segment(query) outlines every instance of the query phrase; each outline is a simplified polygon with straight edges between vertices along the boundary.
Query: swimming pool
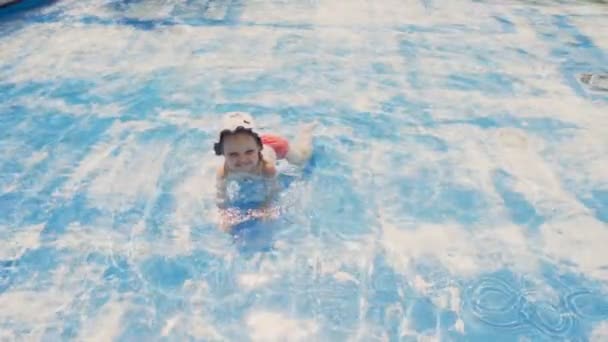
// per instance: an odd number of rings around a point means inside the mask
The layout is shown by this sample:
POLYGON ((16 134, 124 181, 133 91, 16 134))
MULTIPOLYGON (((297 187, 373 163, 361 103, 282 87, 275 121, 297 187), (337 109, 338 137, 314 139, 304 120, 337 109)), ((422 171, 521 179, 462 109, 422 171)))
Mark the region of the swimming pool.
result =
POLYGON ((51 2, 22 1, 23 10, 7 7, 0 12, 0 303, 0 338, 12 340, 397 341, 541 341, 608 340, 608 95, 580 83, 580 74, 608 72, 608 4, 588 2, 433 0, 199 1, 174 0, 120 1, 66 0, 51 2), (304 171, 283 170, 282 216, 274 222, 252 223, 232 236, 218 231, 214 197, 214 168, 218 161, 212 151, 219 116, 230 110, 249 111, 267 130, 291 136, 297 123, 318 120, 314 159, 304 171))

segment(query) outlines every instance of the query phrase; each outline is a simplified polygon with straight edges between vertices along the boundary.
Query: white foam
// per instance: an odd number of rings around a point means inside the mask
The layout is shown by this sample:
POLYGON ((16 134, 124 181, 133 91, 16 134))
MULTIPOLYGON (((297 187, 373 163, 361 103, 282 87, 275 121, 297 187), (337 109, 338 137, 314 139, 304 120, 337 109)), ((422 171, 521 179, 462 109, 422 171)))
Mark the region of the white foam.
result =
POLYGON ((333 274, 334 279, 335 279, 341 282, 351 282, 356 284, 360 283, 359 282, 353 275, 343 271, 338 271, 333 274))
POLYGON ((159 114, 159 118, 162 118, 164 122, 172 124, 181 127, 185 129, 198 129, 202 131, 207 131, 211 129, 213 123, 207 118, 201 118, 193 117, 189 111, 183 110, 177 111, 161 111, 159 114))
POLYGON ((441 258, 441 264, 454 273, 466 276, 479 272, 481 268, 477 259, 470 239, 467 235, 465 230, 456 227, 427 225, 423 228, 419 228, 411 231, 403 231, 392 225, 385 222, 383 224, 383 238, 382 242, 387 252, 389 260, 393 261, 392 264, 398 272, 403 272, 405 267, 413 262, 418 258, 434 256, 441 258))
POLYGON ((608 226, 604 223, 588 215, 579 215, 571 216, 565 215, 558 219, 552 220, 547 222, 541 226, 541 230, 544 253, 552 260, 559 263, 565 269, 571 268, 586 275, 587 277, 598 280, 604 284, 608 284, 608 272, 605 271, 608 267, 608 252, 604 246, 606 241, 608 241, 608 226))
POLYGON ((39 224, 35 225, 21 227, 17 230, 12 230, 7 227, 0 227, 3 232, 2 239, 0 239, 0 259, 8 260, 17 259, 28 251, 37 249, 40 245, 40 233, 44 228, 44 224, 39 224))
POLYGON ((266 2, 264 1, 258 1, 254 3, 242 3, 245 7, 241 19, 246 22, 253 22, 261 24, 269 24, 275 22, 289 24, 308 23, 311 17, 314 13, 314 4, 308 3, 289 3, 281 1, 266 2))
POLYGON ((185 319, 187 323, 181 330, 186 334, 192 336, 196 339, 213 340, 217 341, 222 340, 228 339, 220 333, 217 328, 210 324, 208 320, 206 320, 202 317, 201 313, 195 313, 194 315, 185 319))
POLYGON ((18 334, 15 330, 11 330, 8 328, 0 328, 0 339, 8 341, 13 341, 18 340, 18 334))
MULTIPOLYGON (((186 309, 184 307, 185 313, 167 317, 161 330, 161 335, 166 337, 173 338, 187 336, 199 339, 223 340, 222 335, 210 323, 207 315, 204 311, 209 299, 209 295, 206 283, 203 281, 194 282, 188 279, 184 285, 184 289, 188 295, 189 300, 186 309)), ((128 296, 122 296, 122 298, 116 299, 104 304, 102 308, 94 315, 88 317, 82 330, 79 335, 80 339, 89 340, 106 340, 115 338, 120 334, 123 328, 123 317, 134 304, 128 296)))
POLYGON ((217 238, 208 238, 203 241, 194 241, 190 236, 190 227, 173 227, 165 234, 165 238, 152 240, 145 239, 145 225, 142 220, 122 226, 113 229, 111 220, 100 220, 87 225, 73 223, 68 226, 65 232, 50 244, 57 248, 70 250, 76 253, 98 253, 106 256, 121 255, 126 256, 133 262, 139 262, 162 253, 166 257, 189 255, 198 249, 203 249, 207 252, 218 257, 229 258, 230 246, 229 241, 225 236, 218 234, 217 238))
POLYGON ((183 312, 167 317, 164 322, 161 334, 171 339, 189 337, 196 339, 225 340, 225 338, 212 323, 207 310, 211 299, 209 291, 208 284, 203 280, 197 279, 196 281, 189 279, 184 283, 183 290, 188 299, 183 312))
POLYGON ((194 169, 192 173, 187 175, 175 188, 175 212, 174 217, 176 226, 189 225, 194 222, 199 222, 202 217, 206 217, 213 222, 219 222, 218 212, 215 204, 216 188, 216 157, 210 153, 205 154, 201 152, 201 155, 197 157, 198 161, 193 162, 194 169))
POLYGON ((179 317, 175 316, 176 317, 172 317, 167 320, 161 331, 161 335, 166 338, 169 334, 174 328, 178 322, 179 321, 179 317))
POLYGON ((250 70, 259 70, 272 69, 276 62, 271 56, 251 58, 251 53, 270 48, 276 34, 265 28, 251 28, 226 31, 221 28, 209 27, 200 28, 192 27, 179 27, 150 31, 141 31, 128 26, 66 26, 53 23, 49 24, 33 24, 16 33, 15 39, 0 41, 0 49, 3 53, 2 58, 8 62, 13 62, 11 72, 4 75, 7 81, 12 82, 41 81, 71 78, 86 78, 97 79, 101 76, 119 74, 132 76, 117 83, 102 82, 101 86, 106 90, 127 89, 136 81, 145 82, 149 74, 163 68, 178 68, 177 72, 166 76, 168 80, 177 84, 189 84, 185 80, 192 79, 203 70, 221 72, 229 69, 231 74, 241 74, 250 70), (200 55, 193 55, 193 52, 223 36, 226 43, 218 46, 219 50, 200 55), (44 55, 36 54, 33 49, 46 51, 44 55), (141 55, 147 55, 145 61, 136 61, 141 55), (230 54, 232 58, 226 59, 225 54, 230 54), (252 37, 255 41, 245 40, 252 37), (250 48, 255 44, 255 49, 250 48))
POLYGON ((90 341, 103 341, 114 340, 119 334, 122 327, 123 316, 129 308, 129 304, 125 302, 116 301, 112 301, 103 305, 97 314, 87 320, 85 325, 80 332, 78 339, 90 341))
POLYGON ((590 336, 590 341, 595 342, 599 342, 606 341, 608 338, 608 322, 603 321, 605 322, 601 322, 595 326, 590 336))
MULTIPOLYGON (((381 243, 387 255, 387 259, 396 271, 413 281, 413 286, 423 293, 428 293, 433 286, 418 275, 415 269, 416 264, 423 260, 436 260, 447 273, 466 278, 470 278, 483 273, 488 273, 505 268, 511 269, 519 273, 532 274, 537 273, 539 264, 538 252, 531 246, 527 235, 522 227, 507 224, 503 226, 474 229, 467 229, 454 223, 436 224, 430 224, 410 221, 406 222, 388 218, 386 214, 381 214, 382 232, 381 243)), ((460 294, 448 286, 440 296, 446 296, 442 299, 436 297, 438 306, 452 309, 458 311, 460 294)))
POLYGON ((568 180, 575 182, 574 186, 582 191, 586 191, 608 187, 608 178, 605 177, 605 171, 608 166, 608 160, 604 157, 608 155, 608 137, 604 134, 605 130, 608 126, 608 119, 599 120, 598 118, 596 125, 590 125, 583 130, 576 133, 567 144, 562 144, 554 148, 555 154, 549 161, 551 165, 564 177, 568 180), (576 169, 576 173, 571 171, 576 169))
POLYGON ((73 293, 55 288, 51 288, 44 292, 25 290, 17 290, 4 292, 0 298, 0 306, 7 309, 0 310, 0 321, 5 322, 11 322, 15 327, 22 326, 27 328, 27 336, 20 335, 19 337, 34 340, 40 340, 49 323, 54 322, 58 319, 58 311, 70 302, 73 293))
POLYGON ((605 6, 598 6, 598 10, 603 9, 605 13, 603 15, 599 13, 592 13, 593 17, 592 21, 587 17, 570 17, 569 21, 575 25, 583 34, 590 38, 597 47, 604 52, 608 51, 608 35, 604 32, 608 32, 608 24, 606 24, 605 15, 607 15, 608 11, 605 10, 605 6))
POLYGON ((60 249, 67 249, 77 252, 98 253, 109 256, 114 255, 127 255, 134 261, 141 260, 155 253, 154 247, 144 240, 133 241, 133 232, 129 231, 123 232, 118 231, 104 225, 103 222, 97 222, 96 226, 84 226, 73 223, 66 227, 66 232, 62 234, 54 241, 50 245, 60 249))
MULTIPOLYGON (((84 159, 82 159, 71 173, 70 178, 61 191, 65 196, 69 196, 73 195, 74 191, 78 190, 88 178, 93 178, 102 176, 106 172, 110 172, 109 167, 121 165, 113 165, 116 157, 112 157, 112 152, 119 149, 123 146, 131 146, 136 144, 135 140, 138 134, 147 130, 158 126, 157 124, 145 121, 133 121, 129 122, 115 122, 106 132, 103 138, 93 146, 84 159)), ((131 153, 138 155, 137 151, 131 153)))
POLYGON ((24 165, 25 167, 30 168, 31 168, 39 163, 44 160, 48 158, 48 151, 44 150, 40 151, 34 151, 30 157, 25 160, 24 165))
POLYGON ((247 327, 250 332, 250 338, 254 341, 283 341, 287 340, 292 341, 308 341, 314 339, 319 328, 316 322, 310 320, 296 319, 290 318, 285 313, 264 311, 253 311, 247 316, 246 321, 247 327))
MULTIPOLYGON (((71 115, 76 117, 91 116, 102 118, 120 117, 124 109, 120 104, 116 103, 100 104, 100 103, 78 104, 67 103, 63 98, 40 96, 36 96, 31 96, 18 98, 18 103, 29 111, 34 113, 38 113, 47 111, 60 113, 66 115, 71 115)), ((94 89, 93 93, 97 93, 100 89, 104 89, 105 86, 100 86, 94 89)))
POLYGON ((266 274, 260 274, 251 273, 247 274, 241 274, 239 277, 239 282, 240 286, 247 289, 251 289, 260 287, 268 283, 272 279, 266 274))
POLYGON ((164 163, 170 150, 170 145, 153 143, 144 145, 131 145, 122 150, 116 157, 106 158, 96 169, 101 172, 92 179, 87 192, 87 198, 98 206, 116 210, 133 204, 137 199, 152 199, 162 172, 164 163))

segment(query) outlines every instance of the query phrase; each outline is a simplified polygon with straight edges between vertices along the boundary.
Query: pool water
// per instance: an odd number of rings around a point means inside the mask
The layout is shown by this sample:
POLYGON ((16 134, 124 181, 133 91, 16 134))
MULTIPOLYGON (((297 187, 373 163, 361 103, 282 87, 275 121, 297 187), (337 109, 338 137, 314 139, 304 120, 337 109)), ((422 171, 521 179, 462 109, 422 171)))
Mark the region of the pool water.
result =
POLYGON ((200 0, 67 0, 59 1, 26 1, 0 9, 0 340, 229 341, 606 341, 608 332, 608 92, 590 84, 588 75, 608 73, 608 5, 600 1, 346 0, 284 1, 200 0), (250 111, 264 131, 294 137, 299 124, 318 120, 312 161, 302 170, 281 164, 280 216, 273 220, 244 220, 229 235, 218 230, 214 170, 221 161, 212 151, 223 112, 250 111))

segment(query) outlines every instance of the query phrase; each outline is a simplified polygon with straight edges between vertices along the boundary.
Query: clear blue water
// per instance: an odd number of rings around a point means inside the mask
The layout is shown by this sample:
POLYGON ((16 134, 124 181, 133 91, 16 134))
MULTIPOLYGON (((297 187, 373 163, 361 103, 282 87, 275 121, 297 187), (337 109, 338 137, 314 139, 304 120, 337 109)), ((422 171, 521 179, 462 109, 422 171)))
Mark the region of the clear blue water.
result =
POLYGON ((333 0, 302 1, 178 0, 118 1, 68 0, 45 3, 28 0, 0 12, 0 340, 327 341, 608 341, 608 95, 579 83, 579 73, 608 73, 608 5, 588 2, 333 0), (219 117, 232 109, 249 111, 266 130, 292 137, 298 124, 318 120, 313 160, 303 171, 282 167, 281 216, 273 221, 244 221, 231 235, 220 232, 214 200, 214 168, 220 161, 212 153, 219 117))

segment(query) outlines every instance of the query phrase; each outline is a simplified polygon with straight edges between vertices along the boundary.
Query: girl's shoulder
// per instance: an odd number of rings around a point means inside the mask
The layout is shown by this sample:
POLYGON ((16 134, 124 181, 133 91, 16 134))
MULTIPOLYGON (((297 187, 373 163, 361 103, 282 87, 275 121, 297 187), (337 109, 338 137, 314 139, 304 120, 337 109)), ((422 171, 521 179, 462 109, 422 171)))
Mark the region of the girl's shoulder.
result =
POLYGON ((216 177, 219 179, 225 179, 227 175, 227 171, 226 170, 225 165, 220 165, 222 166, 218 166, 216 173, 216 177))
POLYGON ((276 171, 276 166, 272 163, 265 161, 262 163, 262 167, 261 172, 264 177, 272 177, 276 176, 277 170, 276 171))

